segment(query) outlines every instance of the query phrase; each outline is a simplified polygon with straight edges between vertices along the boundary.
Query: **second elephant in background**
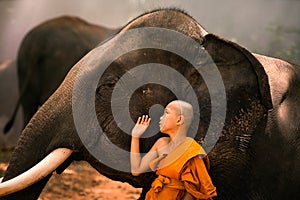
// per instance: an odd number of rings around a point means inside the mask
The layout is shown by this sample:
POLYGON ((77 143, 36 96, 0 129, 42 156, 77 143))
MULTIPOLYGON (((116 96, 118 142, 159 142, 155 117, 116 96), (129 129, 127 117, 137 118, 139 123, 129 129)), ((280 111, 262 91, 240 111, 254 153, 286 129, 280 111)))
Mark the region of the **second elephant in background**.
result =
POLYGON ((79 61, 82 57, 101 42, 118 32, 118 29, 112 29, 97 25, 91 24, 77 17, 69 16, 61 16, 44 22, 31 30, 23 39, 18 52, 17 62, 20 96, 17 104, 11 118, 4 128, 4 133, 7 133, 13 125, 15 117, 20 105, 23 107, 24 117, 24 127, 28 122, 39 107, 45 102, 61 83, 73 65, 79 61))

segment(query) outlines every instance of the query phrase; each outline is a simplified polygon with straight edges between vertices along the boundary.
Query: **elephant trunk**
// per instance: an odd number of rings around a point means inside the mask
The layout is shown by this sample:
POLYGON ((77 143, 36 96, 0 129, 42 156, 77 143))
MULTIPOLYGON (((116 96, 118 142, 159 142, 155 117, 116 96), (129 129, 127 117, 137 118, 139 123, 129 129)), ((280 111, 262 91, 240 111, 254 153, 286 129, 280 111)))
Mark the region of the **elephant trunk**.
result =
MULTIPOLYGON (((56 149, 64 148, 65 156, 58 162, 50 168, 49 168, 47 173, 42 173, 39 178, 38 182, 18 192, 0 198, 1 200, 6 199, 37 199, 47 182, 51 176, 51 172, 55 170, 60 165, 75 151, 82 147, 80 140, 76 133, 72 115, 72 90, 73 82, 72 78, 67 78, 57 90, 36 113, 22 132, 17 145, 11 157, 8 168, 3 179, 3 183, 23 173, 36 165, 41 161, 42 163, 49 162, 48 158, 44 158, 49 154, 56 149)), ((43 171, 45 168, 39 168, 38 171, 43 171)), ((2 195, 2 184, 1 182, 0 190, 2 195)), ((70 73, 75 72, 72 69, 70 73)), ((31 184, 38 180, 34 180, 31 184)))

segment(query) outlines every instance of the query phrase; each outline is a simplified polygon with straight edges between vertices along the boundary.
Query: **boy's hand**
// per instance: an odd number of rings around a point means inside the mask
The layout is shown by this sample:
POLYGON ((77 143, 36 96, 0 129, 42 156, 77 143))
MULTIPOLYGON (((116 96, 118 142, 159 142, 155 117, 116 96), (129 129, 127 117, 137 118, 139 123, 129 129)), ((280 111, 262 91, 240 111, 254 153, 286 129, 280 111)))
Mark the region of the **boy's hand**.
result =
POLYGON ((138 138, 142 137, 140 136, 145 132, 149 125, 150 124, 151 118, 148 117, 148 115, 143 115, 143 116, 138 118, 137 122, 132 131, 132 137, 138 138))

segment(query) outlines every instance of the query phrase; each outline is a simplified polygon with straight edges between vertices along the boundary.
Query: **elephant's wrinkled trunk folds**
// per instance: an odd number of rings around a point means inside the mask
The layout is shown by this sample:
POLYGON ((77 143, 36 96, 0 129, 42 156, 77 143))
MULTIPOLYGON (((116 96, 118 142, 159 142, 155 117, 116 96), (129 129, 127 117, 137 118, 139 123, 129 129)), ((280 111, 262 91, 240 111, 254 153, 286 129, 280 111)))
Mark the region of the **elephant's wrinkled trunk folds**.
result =
POLYGON ((0 197, 9 194, 19 191, 26 188, 39 181, 47 176, 51 173, 60 165, 71 155, 73 151, 69 149, 65 148, 60 148, 53 151, 47 156, 37 164, 30 169, 18 176, 2 183, 0 183, 0 197))

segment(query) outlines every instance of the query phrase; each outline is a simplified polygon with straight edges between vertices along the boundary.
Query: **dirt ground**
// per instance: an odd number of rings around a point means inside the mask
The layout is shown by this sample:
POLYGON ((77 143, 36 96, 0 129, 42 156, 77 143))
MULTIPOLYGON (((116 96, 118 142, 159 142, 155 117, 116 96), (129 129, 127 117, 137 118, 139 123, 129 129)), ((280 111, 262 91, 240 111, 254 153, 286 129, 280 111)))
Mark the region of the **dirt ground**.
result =
MULTIPOLYGON (((44 189, 42 193, 39 198, 39 200, 57 200, 55 199, 64 200, 115 200, 113 199, 122 200, 131 200, 138 199, 141 192, 141 188, 135 188, 130 185, 129 184, 111 180, 100 174, 87 163, 85 162, 73 162, 63 173, 59 175, 54 173, 50 180, 44 189)), ((7 165, 11 151, 12 150, 2 150, 0 153, 0 177, 2 177, 7 167, 7 165)))

